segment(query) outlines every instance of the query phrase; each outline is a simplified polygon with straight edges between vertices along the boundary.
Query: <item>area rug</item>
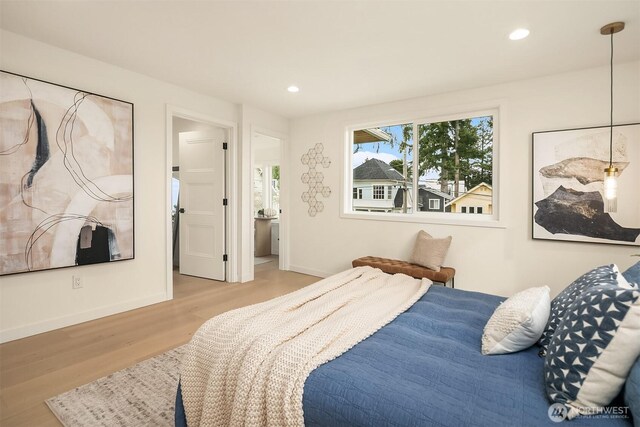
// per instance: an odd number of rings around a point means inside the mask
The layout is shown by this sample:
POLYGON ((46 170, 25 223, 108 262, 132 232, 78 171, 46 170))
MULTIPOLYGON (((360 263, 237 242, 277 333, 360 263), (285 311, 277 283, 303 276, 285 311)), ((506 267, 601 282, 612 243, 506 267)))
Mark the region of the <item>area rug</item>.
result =
POLYGON ((179 367, 184 351, 184 346, 182 346, 95 381, 49 399, 45 402, 65 427, 78 426, 174 426, 175 399, 179 376, 179 367))

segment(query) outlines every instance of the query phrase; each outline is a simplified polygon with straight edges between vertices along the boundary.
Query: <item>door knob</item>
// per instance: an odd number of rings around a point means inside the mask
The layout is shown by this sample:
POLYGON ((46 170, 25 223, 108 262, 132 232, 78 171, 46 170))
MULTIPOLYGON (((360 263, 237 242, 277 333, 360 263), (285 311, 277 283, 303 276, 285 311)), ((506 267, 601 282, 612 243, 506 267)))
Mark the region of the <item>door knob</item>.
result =
POLYGON ((185 209, 184 208, 180 208, 179 211, 179 213, 185 213, 185 209))

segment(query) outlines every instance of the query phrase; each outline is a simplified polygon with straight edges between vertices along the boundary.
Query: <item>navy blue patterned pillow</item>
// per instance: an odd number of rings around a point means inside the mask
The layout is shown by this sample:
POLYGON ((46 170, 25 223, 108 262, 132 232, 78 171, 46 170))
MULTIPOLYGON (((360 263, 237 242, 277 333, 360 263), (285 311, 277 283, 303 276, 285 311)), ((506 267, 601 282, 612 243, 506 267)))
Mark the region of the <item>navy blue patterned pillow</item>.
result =
POLYGON ((625 279, 630 283, 636 284, 636 286, 640 286, 640 261, 630 267, 625 271, 622 274, 625 279))
POLYGON ((640 290, 612 285, 598 285, 585 290, 566 310, 566 314, 558 325, 549 344, 544 366, 544 375, 547 394, 553 403, 563 404, 567 409, 567 417, 571 419, 581 414, 594 414, 599 412, 619 394, 634 363, 640 354, 640 290))
POLYGON ((564 316, 566 310, 569 306, 582 292, 591 287, 604 284, 609 284, 630 287, 619 271, 615 264, 612 264, 598 267, 584 274, 573 282, 551 301, 551 312, 545 329, 538 343, 541 348, 540 355, 545 356, 548 345, 560 321, 564 316))

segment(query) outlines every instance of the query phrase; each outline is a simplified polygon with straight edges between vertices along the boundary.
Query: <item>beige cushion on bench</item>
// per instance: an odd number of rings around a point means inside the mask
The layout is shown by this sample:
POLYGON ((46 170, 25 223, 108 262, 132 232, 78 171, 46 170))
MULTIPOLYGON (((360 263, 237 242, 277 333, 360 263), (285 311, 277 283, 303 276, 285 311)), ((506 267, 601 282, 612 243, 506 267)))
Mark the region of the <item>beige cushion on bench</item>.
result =
POLYGON ((415 278, 426 278, 435 282, 446 283, 453 279, 455 275, 455 269, 450 267, 441 267, 439 272, 404 261, 378 257, 366 256, 352 261, 352 267, 365 266, 370 266, 381 270, 387 273, 392 274, 400 273, 408 275, 415 278))

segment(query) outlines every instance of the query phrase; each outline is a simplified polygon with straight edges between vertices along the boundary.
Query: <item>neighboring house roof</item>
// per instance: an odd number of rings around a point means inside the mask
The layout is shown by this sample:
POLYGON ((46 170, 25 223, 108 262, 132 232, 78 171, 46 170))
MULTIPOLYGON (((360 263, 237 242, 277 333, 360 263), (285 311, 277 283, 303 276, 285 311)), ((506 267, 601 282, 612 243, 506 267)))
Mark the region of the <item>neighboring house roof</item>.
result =
POLYGON ((481 187, 485 187, 489 189, 489 190, 493 190, 491 186, 483 182, 480 183, 465 193, 450 201, 446 204, 448 206, 454 203, 455 203, 469 195, 471 195, 476 192, 476 190, 480 188, 481 187))
POLYGON ((428 187, 426 188, 420 188, 420 192, 428 192, 440 197, 444 198, 445 200, 449 200, 453 198, 453 196, 447 193, 428 187))
MULTIPOLYGON (((419 197, 424 197, 426 193, 430 193, 436 196, 443 198, 445 203, 453 197, 446 193, 436 190, 429 188, 419 188, 419 197)), ((403 188, 399 188, 395 196, 394 201, 394 207, 398 208, 402 207, 403 203, 403 194, 404 190, 403 188)))
POLYGON ((401 181, 405 178, 400 173, 388 164, 378 159, 373 158, 367 160, 362 164, 353 170, 353 180, 374 180, 397 181, 401 181))

